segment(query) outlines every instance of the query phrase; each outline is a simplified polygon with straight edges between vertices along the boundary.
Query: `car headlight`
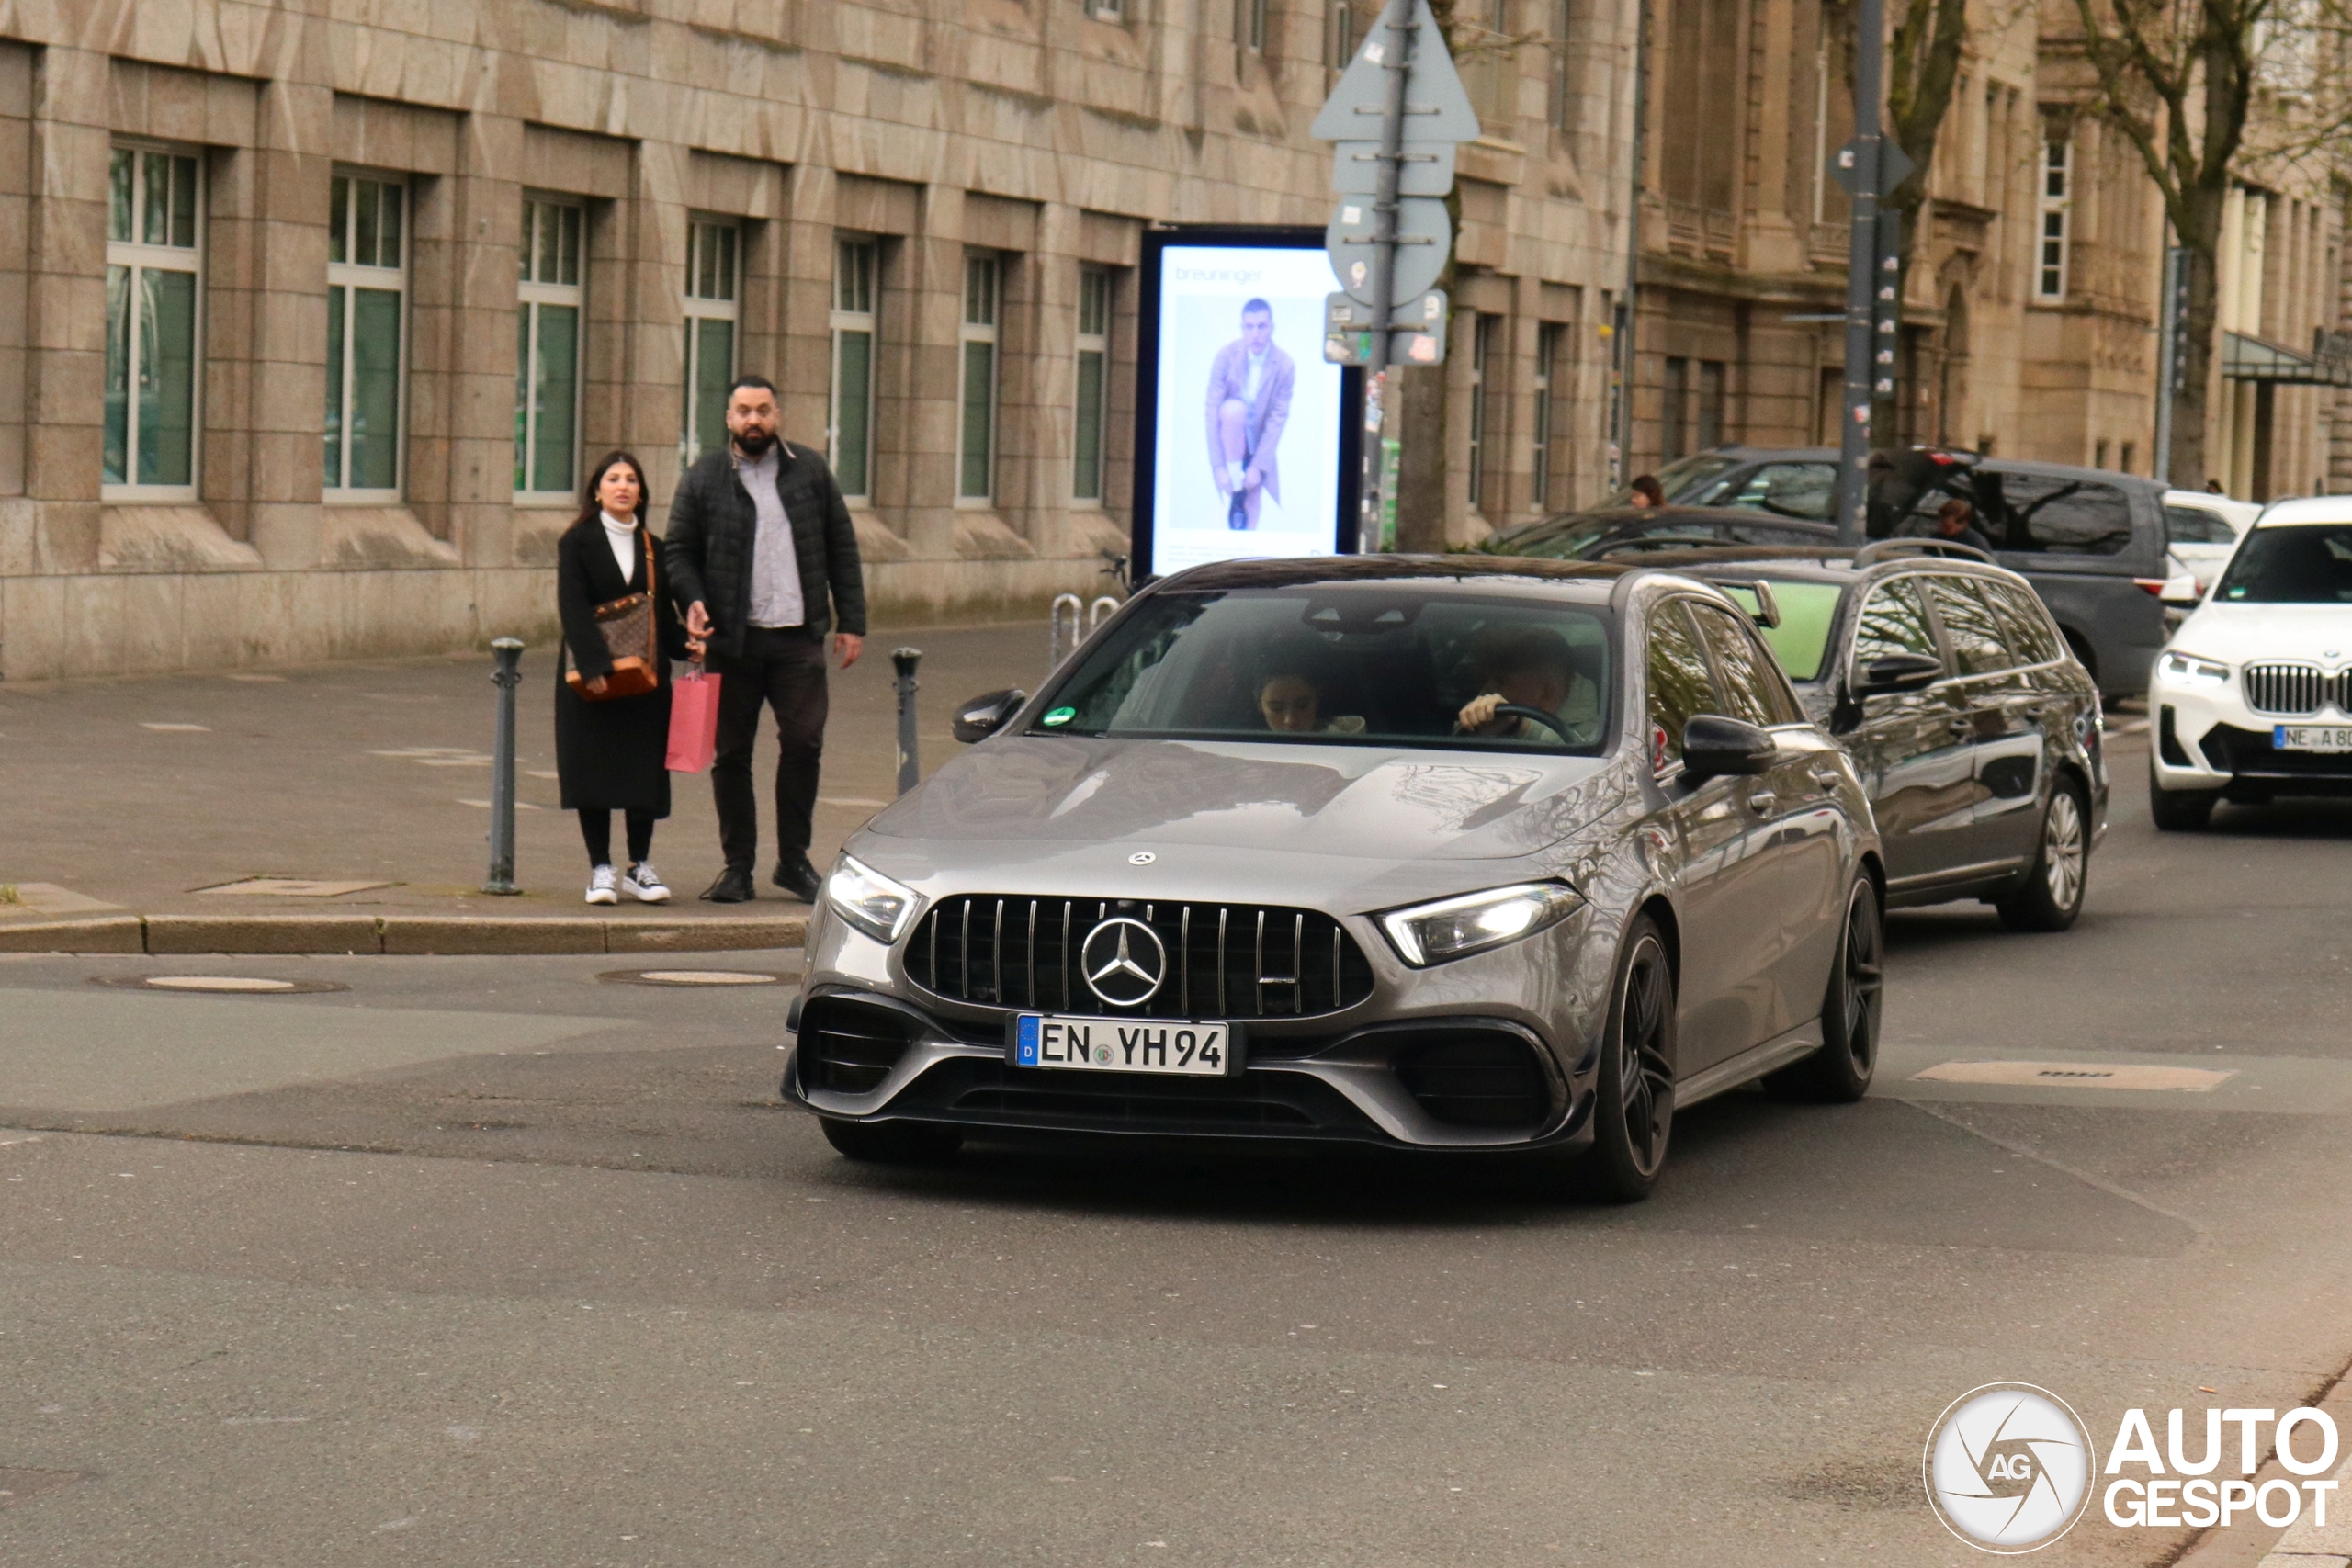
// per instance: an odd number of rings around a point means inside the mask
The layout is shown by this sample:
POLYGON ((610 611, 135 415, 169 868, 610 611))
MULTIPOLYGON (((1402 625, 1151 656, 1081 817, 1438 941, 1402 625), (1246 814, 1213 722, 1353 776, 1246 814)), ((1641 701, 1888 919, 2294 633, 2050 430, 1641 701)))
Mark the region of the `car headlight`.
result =
POLYGON ((2185 685, 2225 686, 2231 676, 2231 666, 2185 653, 2167 650, 2161 655, 2158 663, 2158 671, 2161 677, 2185 685))
POLYGON ((1557 924, 1583 904, 1582 897, 1564 883, 1547 882, 1515 885, 1397 909, 1377 917, 1385 933, 1407 964, 1417 968, 1437 964, 1510 942, 1557 924))
POLYGON ((918 894, 844 854, 827 881, 824 894, 831 906, 855 928, 885 943, 895 942, 906 929, 920 902, 918 894))

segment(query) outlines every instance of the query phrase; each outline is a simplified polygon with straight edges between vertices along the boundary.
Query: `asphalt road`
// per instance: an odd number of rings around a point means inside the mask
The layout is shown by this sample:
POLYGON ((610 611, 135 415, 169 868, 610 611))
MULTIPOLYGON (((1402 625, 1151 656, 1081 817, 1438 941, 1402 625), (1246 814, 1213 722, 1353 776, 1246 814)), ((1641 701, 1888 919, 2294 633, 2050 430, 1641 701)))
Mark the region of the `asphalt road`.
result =
MULTIPOLYGON (((1523 1167, 985 1145, 939 1170, 854 1168, 775 1098, 789 954, 694 962, 781 976, 772 985, 690 989, 622 984, 602 959, 26 959, 0 963, 0 1561, 11 1563, 1034 1564, 1934 1564, 1982 1561, 1942 1531, 1919 1498, 1920 1444, 1948 1402, 1988 1380, 2028 1380, 2062 1393, 2104 1446, 2125 1405, 2292 1405, 2316 1394, 2352 1357, 2350 988, 2352 808, 2221 814, 2211 834, 2159 839, 2146 824, 2138 752, 2120 744, 2115 829, 2094 860, 2089 912, 2072 934, 2018 937, 1972 907, 1893 921, 1887 1055, 1872 1099, 1836 1110, 1730 1097, 1685 1116, 1662 1191, 1640 1208, 1594 1206, 1523 1167), (1942 1063, 2014 1059, 2093 1070, 2184 1064, 2233 1075, 2203 1092, 1915 1078, 1942 1063), (349 987, 243 998, 91 984, 161 973, 254 975, 349 987)), ((2161 1564, 2187 1543, 2182 1531, 2116 1529, 2093 1516, 2038 1562, 2161 1564)))

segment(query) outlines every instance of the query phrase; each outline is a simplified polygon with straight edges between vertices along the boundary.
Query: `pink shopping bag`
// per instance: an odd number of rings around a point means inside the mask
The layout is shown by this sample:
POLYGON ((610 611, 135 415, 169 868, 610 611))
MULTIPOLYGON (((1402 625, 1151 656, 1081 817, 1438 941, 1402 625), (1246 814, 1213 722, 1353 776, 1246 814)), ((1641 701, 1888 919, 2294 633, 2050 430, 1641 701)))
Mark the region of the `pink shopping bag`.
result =
POLYGON ((701 773, 713 761, 719 709, 720 676, 704 672, 700 666, 686 666, 674 677, 666 766, 671 772, 701 773))

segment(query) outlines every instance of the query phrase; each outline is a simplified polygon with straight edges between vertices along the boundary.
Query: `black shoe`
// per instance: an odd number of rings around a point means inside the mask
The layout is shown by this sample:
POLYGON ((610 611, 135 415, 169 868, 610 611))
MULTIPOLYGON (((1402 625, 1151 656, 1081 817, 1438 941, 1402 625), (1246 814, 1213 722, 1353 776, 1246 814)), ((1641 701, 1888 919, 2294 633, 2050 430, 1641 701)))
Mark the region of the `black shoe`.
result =
POLYGON ((772 875, 772 882, 801 901, 814 905, 821 889, 821 880, 804 852, 780 859, 772 875))
POLYGON ((752 867, 729 865, 699 897, 702 900, 718 903, 736 903, 752 901, 756 897, 752 867))

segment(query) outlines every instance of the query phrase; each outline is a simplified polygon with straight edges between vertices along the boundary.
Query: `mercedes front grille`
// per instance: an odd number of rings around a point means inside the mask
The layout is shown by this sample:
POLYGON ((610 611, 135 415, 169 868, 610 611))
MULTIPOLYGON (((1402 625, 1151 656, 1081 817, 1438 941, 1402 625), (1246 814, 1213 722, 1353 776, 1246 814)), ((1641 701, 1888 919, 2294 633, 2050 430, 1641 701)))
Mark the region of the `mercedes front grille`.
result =
POLYGON ((946 898, 926 914, 907 946, 909 977, 928 991, 954 1000, 1012 1009, 1154 1017, 1211 1020, 1307 1017, 1337 1011, 1365 1000, 1374 991, 1373 969, 1360 947, 1337 920, 1320 912, 1252 905, 968 895, 946 898), (1164 974, 1156 988, 1130 1009, 1107 1002, 1088 987, 1080 952, 1097 924, 1122 917, 1148 926, 1164 948, 1164 974))

